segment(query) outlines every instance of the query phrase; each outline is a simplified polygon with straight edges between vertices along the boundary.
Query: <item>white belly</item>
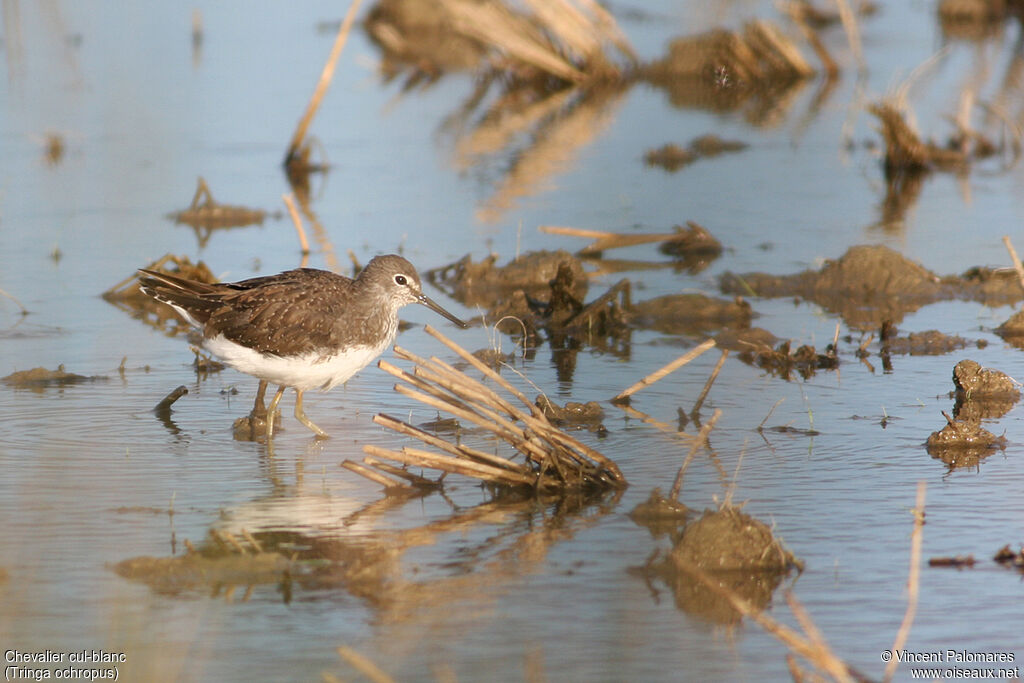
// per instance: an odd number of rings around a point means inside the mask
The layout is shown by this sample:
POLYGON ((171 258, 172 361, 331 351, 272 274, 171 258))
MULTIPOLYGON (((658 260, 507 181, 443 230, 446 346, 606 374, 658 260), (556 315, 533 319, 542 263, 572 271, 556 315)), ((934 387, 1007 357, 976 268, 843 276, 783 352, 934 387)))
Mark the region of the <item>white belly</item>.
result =
POLYGON ((288 358, 262 354, 228 340, 222 335, 204 340, 204 347, 234 369, 267 381, 272 384, 296 388, 303 391, 317 389, 325 391, 345 382, 379 356, 385 349, 387 344, 377 347, 355 347, 335 355, 325 355, 313 352, 298 357, 288 358))

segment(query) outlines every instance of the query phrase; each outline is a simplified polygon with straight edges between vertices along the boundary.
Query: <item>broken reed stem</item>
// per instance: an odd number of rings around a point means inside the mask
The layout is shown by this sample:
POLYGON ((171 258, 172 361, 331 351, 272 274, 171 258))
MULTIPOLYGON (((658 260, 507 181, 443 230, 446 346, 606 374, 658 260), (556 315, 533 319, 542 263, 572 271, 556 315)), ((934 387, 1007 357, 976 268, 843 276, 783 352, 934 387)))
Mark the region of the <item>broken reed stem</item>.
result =
POLYGON ((690 362, 702 354, 716 345, 714 339, 709 339, 682 356, 673 361, 655 372, 650 374, 617 395, 612 400, 613 402, 623 400, 642 389, 656 382, 677 369, 690 362))
MULTIPOLYGON (((923 528, 925 521, 925 502, 927 485, 925 481, 918 482, 914 513, 914 525, 911 542, 911 555, 908 582, 907 608, 893 645, 893 652, 898 652, 903 649, 907 641, 911 627, 915 617, 919 593, 919 582, 923 528)), ((883 681, 888 683, 892 680, 899 663, 899 657, 893 656, 886 666, 883 681)))
POLYGON ((705 442, 710 432, 721 415, 721 410, 716 410, 709 422, 701 428, 676 476, 674 483, 669 495, 669 500, 678 500, 685 472, 697 451, 705 442))
POLYGON ((529 402, 524 395, 467 351, 428 326, 426 331, 518 398, 530 411, 515 406, 486 385, 435 357, 422 358, 400 347, 394 349, 397 356, 417 364, 411 373, 382 360, 377 366, 405 383, 394 385, 395 391, 488 431, 511 445, 533 463, 515 463, 508 459, 465 446, 448 442, 438 436, 386 415, 377 415, 373 421, 402 434, 411 436, 448 454, 443 456, 405 447, 401 453, 368 447, 365 452, 402 462, 458 473, 496 483, 547 488, 558 488, 590 482, 613 487, 625 487, 625 479, 615 463, 600 453, 553 426, 536 405, 529 402))
POLYGON ((1002 240, 1011 258, 1015 270, 1018 276, 1022 288, 1024 288, 1024 267, 1011 241, 1009 236, 1003 236, 1002 240))
POLYGON ((560 226, 540 225, 537 230, 544 233, 594 239, 594 242, 583 247, 579 253, 590 254, 603 251, 607 249, 667 241, 679 236, 675 233, 645 234, 625 234, 560 226))
POLYGON ((396 479, 390 477, 360 463, 346 459, 340 463, 340 466, 350 470, 387 488, 404 487, 404 483, 396 479))
POLYGON ((426 431, 410 425, 386 414, 379 414, 373 417, 374 422, 399 433, 410 436, 449 453, 456 457, 463 457, 524 474, 529 472, 529 468, 522 464, 513 462, 504 458, 462 445, 455 445, 437 436, 426 431))
POLYGON ((364 459, 365 463, 384 472, 408 481, 420 488, 436 488, 440 486, 439 482, 431 480, 385 462, 367 454, 364 459))
POLYGON ((789 648, 793 652, 805 659, 819 670, 829 674, 834 680, 846 683, 855 683, 849 667, 835 655, 823 640, 819 645, 798 632, 794 629, 779 622, 766 614, 751 603, 690 562, 677 557, 673 559, 676 566, 699 581, 709 590, 725 599, 740 614, 751 619, 789 648))
POLYGON ((341 646, 337 648, 338 655, 374 683, 394 683, 394 679, 378 667, 375 663, 365 656, 346 646, 341 646))
POLYGON ((729 349, 724 349, 714 369, 706 382, 691 411, 691 415, 698 413, 705 399, 725 362, 729 354, 729 349))
POLYGON ((364 444, 363 451, 372 456, 376 456, 398 461, 410 465, 430 468, 455 473, 490 482, 514 485, 535 485, 535 477, 517 473, 465 459, 459 459, 405 446, 399 451, 382 448, 371 444, 364 444))
MULTIPOLYGON (((454 409, 421 398, 417 399, 440 410, 445 410, 493 432, 538 463, 543 462, 546 457, 546 450, 523 429, 489 409, 476 405, 471 407, 429 384, 423 377, 425 372, 427 378, 441 385, 457 395, 454 385, 470 385, 474 390, 475 400, 495 405, 533 429, 539 435, 552 440, 548 435, 548 431, 560 433, 546 422, 540 423, 505 401, 485 386, 474 381, 437 359, 424 359, 396 346, 396 354, 417 364, 416 375, 411 375, 384 361, 379 362, 378 366, 397 377, 425 391, 436 399, 450 404, 454 409), (444 378, 426 369, 440 367, 452 381, 445 382, 444 378)), ((396 384, 395 391, 417 398, 408 388, 396 384)), ((570 454, 583 465, 590 465, 574 453, 570 454)), ((604 458, 598 454, 598 459, 604 458)))
POLYGON ((341 53, 362 0, 353 0, 342 23, 320 78, 304 114, 296 128, 288 148, 285 159, 286 164, 295 159, 302 144, 308 128, 312 121, 331 82, 337 61, 341 53))
MULTIPOLYGON (((282 198, 288 210, 298 235, 300 243, 302 256, 307 258, 310 253, 309 245, 306 236, 301 218, 298 212, 291 194, 284 194, 282 198)), ((305 260, 301 266, 305 267, 305 260)))

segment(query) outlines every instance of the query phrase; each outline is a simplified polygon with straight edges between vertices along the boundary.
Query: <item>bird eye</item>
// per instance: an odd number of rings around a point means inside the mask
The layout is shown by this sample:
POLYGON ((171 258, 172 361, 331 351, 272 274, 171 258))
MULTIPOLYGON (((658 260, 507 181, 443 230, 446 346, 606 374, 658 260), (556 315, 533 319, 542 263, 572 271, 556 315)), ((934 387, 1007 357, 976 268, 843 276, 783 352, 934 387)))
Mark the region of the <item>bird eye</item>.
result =
POLYGON ((403 274, 398 274, 394 276, 394 280, 398 285, 403 286, 407 285, 407 279, 403 274))

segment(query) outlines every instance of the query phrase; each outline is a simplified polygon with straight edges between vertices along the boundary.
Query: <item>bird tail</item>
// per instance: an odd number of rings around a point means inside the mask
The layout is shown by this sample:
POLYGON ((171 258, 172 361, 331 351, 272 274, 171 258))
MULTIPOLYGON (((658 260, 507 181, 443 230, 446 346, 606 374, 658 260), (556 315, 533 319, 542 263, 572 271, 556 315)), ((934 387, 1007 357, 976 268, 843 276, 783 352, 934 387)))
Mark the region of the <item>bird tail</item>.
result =
POLYGON ((174 308, 194 326, 201 327, 221 305, 221 292, 218 285, 207 284, 148 269, 140 269, 139 285, 143 293, 174 308))

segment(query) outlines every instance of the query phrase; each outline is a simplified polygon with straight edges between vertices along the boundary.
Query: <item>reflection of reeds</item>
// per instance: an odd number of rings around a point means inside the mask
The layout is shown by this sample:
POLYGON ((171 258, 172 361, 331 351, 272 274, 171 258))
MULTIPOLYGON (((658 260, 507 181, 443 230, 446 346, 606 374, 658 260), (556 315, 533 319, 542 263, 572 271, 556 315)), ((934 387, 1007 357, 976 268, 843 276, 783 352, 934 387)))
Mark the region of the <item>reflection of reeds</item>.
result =
MULTIPOLYGON (((547 179, 564 172, 572 165, 578 152, 592 143, 615 120, 616 108, 612 106, 620 101, 622 90, 615 88, 602 88, 572 93, 576 101, 566 97, 566 92, 557 93, 551 97, 572 103, 556 115, 547 117, 531 130, 527 128, 530 120, 522 119, 519 134, 529 133, 530 144, 515 155, 515 161, 491 196, 477 212, 477 217, 484 222, 496 222, 504 212, 515 205, 517 199, 534 194, 543 187, 547 179)), ((485 120, 477 130, 486 136, 490 124, 485 120)), ((475 146, 475 139, 467 143, 468 149, 475 146)), ((506 132, 511 140, 512 130, 506 132)), ((509 124, 499 124, 507 128, 509 124)))
MULTIPOLYGON (((395 386, 396 391, 484 430, 513 446, 526 460, 519 462, 458 443, 451 443, 438 436, 386 415, 377 415, 374 422, 442 450, 444 454, 408 447, 398 451, 368 445, 363 448, 368 455, 362 463, 378 470, 371 478, 383 484, 389 475, 409 479, 406 472, 380 462, 386 459, 409 465, 459 474, 500 486, 533 489, 550 492, 602 490, 625 487, 626 480, 614 462, 552 425, 541 410, 505 379, 467 351, 429 326, 425 329, 514 399, 510 400, 482 382, 472 378, 437 358, 424 359, 398 347, 394 350, 399 357, 416 363, 411 374, 382 360, 378 366, 404 382, 395 386), (526 408, 517 407, 517 401, 526 408)), ((365 466, 347 461, 342 465, 366 476, 365 466)), ((391 479, 387 485, 406 486, 400 479, 391 479)))
POLYGON ((439 3, 449 15, 456 32, 477 40, 515 66, 531 68, 571 83, 579 83, 595 77, 616 77, 622 72, 605 50, 606 43, 612 45, 634 60, 631 48, 609 14, 595 3, 588 1, 574 3, 567 0, 526 0, 533 13, 516 12, 501 2, 473 2, 466 0, 443 0, 439 3))

